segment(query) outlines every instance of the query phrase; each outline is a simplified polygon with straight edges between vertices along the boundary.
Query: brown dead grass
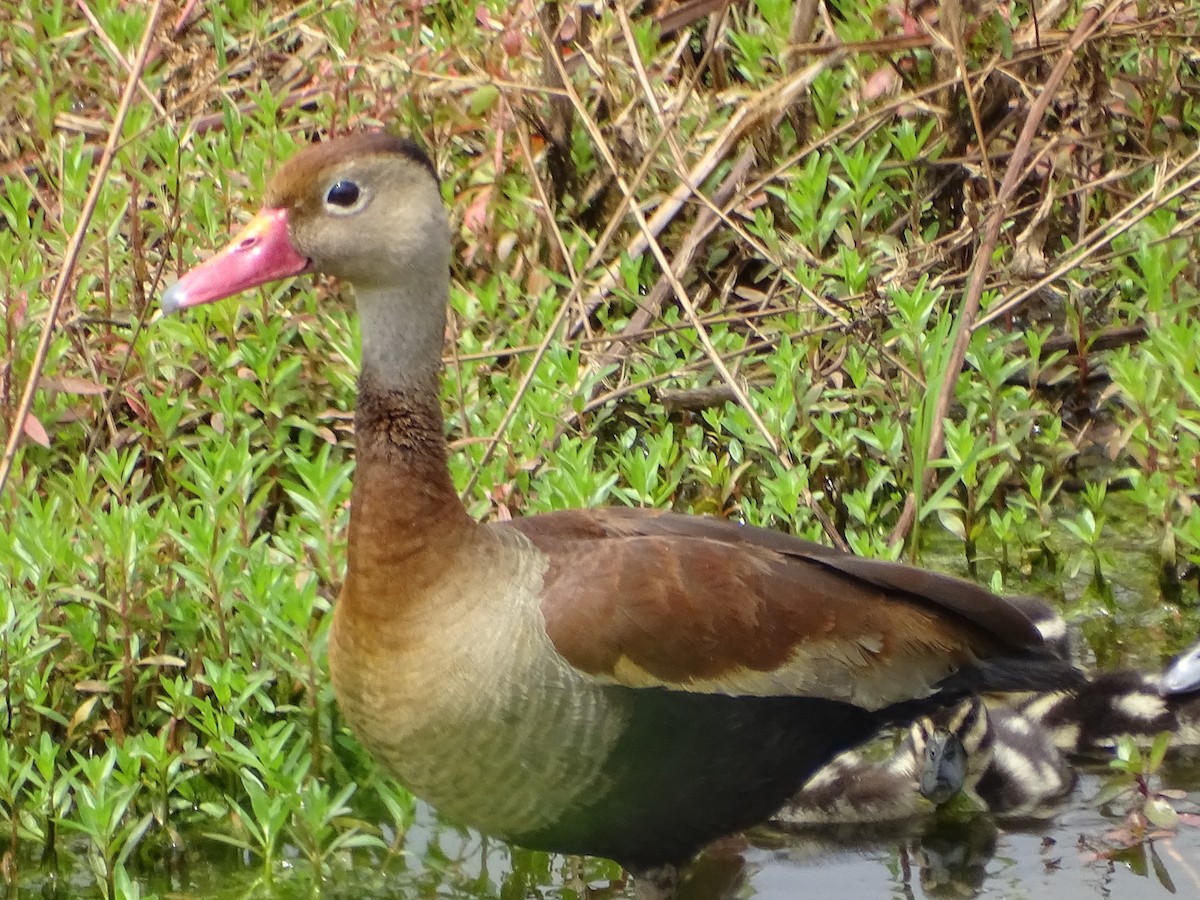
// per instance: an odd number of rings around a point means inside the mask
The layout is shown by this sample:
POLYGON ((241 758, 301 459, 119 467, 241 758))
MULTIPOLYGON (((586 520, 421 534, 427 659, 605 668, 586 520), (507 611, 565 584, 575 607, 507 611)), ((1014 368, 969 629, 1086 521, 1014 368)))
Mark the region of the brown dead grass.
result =
MULTIPOLYGON (((201 3, 166 11, 133 101, 154 108, 151 124, 187 135, 224 127, 229 106, 253 118, 265 90, 279 108, 313 110, 287 120, 307 136, 373 125, 417 124, 449 173, 461 219, 460 276, 502 261, 533 295, 546 285, 546 269, 564 271, 571 285, 553 326, 529 353, 527 384, 547 347, 569 335, 588 350, 583 382, 616 365, 590 403, 606 402, 644 384, 622 379, 622 363, 664 330, 694 329, 719 383, 707 403, 731 399, 746 407, 770 447, 777 441, 746 400, 745 388, 777 337, 756 324, 772 313, 817 310, 829 335, 810 365, 836 382, 846 339, 886 315, 885 291, 927 277, 956 296, 960 346, 973 328, 1047 320, 1064 329, 1063 296, 1088 296, 1088 271, 1106 265, 1113 235, 1182 196, 1176 234, 1195 234, 1194 189, 1200 170, 1191 109, 1200 90, 1193 69, 1200 11, 1188 4, 1107 4, 1077 18, 1072 5, 1053 1, 1032 15, 1001 4, 878 7, 868 39, 847 43, 848 25, 829 4, 797 3, 787 52, 767 63, 775 77, 756 86, 738 74, 729 36, 760 27, 747 4, 693 0, 595 18, 586 6, 523 3, 506 13, 464 13, 429 3, 360 5, 352 50, 343 55, 323 27, 321 3, 277 7, 263 38, 225 34, 225 66, 219 67, 201 3), (852 150, 902 121, 933 124, 938 156, 914 167, 911 202, 863 233, 839 232, 822 248, 790 241, 778 193, 813 154, 852 150), (796 275, 798 265, 818 268, 836 256, 838 240, 854 242, 873 258, 869 287, 856 294, 828 296, 796 275), (617 295, 623 258, 654 258, 652 279, 616 331, 599 315, 617 295), (538 216, 527 232, 510 232, 498 186, 507 177, 528 179, 538 216), (830 71, 843 75, 842 113, 830 128, 819 126, 810 87, 830 71), (728 358, 710 340, 709 328, 730 322, 752 337, 748 348, 728 358), (765 208, 780 226, 782 242, 768 247, 748 225, 765 208), (658 25, 657 49, 643 63, 634 34, 651 16, 658 25), (570 257, 566 228, 586 230, 591 250, 580 264, 570 257), (1007 51, 987 45, 996 19, 1011 17, 1007 51), (422 25, 452 36, 444 42, 423 38, 422 25), (981 319, 974 312, 984 291, 994 296, 981 319), (580 164, 579 144, 591 149, 588 163, 580 164)), ((0 152, 6 177, 31 186, 40 214, 63 217, 54 189, 63 135, 86 134, 98 153, 111 128, 117 45, 83 2, 78 26, 58 39, 75 72, 73 108, 55 118, 53 134, 30 133, 27 107, 12 99, 0 112, 0 152)), ((1110 318, 1099 301, 1074 319, 1086 324, 1062 336, 1080 371, 1110 318)), ((15 351, 11 339, 0 377, 0 403, 11 437, 18 417, 15 351)), ((137 284, 154 285, 171 239, 145 247, 137 284)), ((32 95, 38 75, 25 70, 12 84, 14 97, 32 95)), ((520 391, 488 446, 499 446, 521 400, 520 391)), ((948 404, 962 354, 939 389, 948 404)), ((21 299, 6 298, 8 319, 24 315, 21 299)), ((152 286, 138 303, 140 322, 152 304, 152 286)), ((2 60, 19 73, 21 60, 2 60)))

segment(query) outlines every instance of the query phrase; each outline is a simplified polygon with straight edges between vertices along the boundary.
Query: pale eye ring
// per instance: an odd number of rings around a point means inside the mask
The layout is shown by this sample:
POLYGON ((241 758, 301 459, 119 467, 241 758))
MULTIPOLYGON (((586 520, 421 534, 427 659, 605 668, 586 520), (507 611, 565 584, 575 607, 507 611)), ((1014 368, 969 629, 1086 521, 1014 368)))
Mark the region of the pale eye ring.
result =
POLYGON ((356 182, 348 179, 340 179, 332 184, 326 191, 325 204, 330 211, 343 214, 355 212, 363 206, 365 201, 364 193, 356 182))

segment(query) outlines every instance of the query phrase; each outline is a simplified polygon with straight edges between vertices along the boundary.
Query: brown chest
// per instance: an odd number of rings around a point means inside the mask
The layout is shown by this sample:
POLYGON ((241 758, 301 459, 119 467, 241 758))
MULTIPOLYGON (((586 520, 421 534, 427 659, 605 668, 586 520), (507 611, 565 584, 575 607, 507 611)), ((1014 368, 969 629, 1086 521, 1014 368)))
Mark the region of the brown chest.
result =
POLYGON ((596 788, 609 752, 621 733, 623 712, 610 706, 605 691, 569 667, 548 643, 538 606, 540 571, 534 560, 490 581, 485 599, 461 580, 449 578, 417 601, 401 597, 404 581, 395 579, 393 615, 364 614, 360 584, 348 580, 347 593, 336 609, 329 640, 329 660, 335 691, 344 716, 354 733, 396 779, 451 818, 501 836, 533 832, 596 788))

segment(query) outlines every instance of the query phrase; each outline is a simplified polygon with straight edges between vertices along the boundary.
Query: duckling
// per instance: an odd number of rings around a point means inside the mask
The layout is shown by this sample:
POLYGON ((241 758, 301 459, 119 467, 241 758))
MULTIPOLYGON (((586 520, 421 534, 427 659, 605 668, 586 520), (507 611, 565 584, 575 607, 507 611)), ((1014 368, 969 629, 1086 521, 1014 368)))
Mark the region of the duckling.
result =
MULTIPOLYGON (((931 814, 937 805, 918 791, 918 777, 929 741, 938 729, 930 717, 926 716, 913 722, 903 740, 890 757, 880 760, 872 758, 869 750, 853 750, 842 753, 813 775, 789 801, 773 815, 772 824, 788 827, 864 823, 889 823, 931 814)), ((966 764, 960 778, 966 780, 966 764)), ((971 761, 980 765, 980 757, 971 761)))
POLYGON ((855 751, 844 753, 814 775, 772 819, 775 824, 787 826, 891 822, 928 815, 955 798, 963 797, 973 809, 1013 817, 1041 816, 1074 785, 1074 776, 1048 731, 1006 709, 989 709, 982 699, 971 696, 940 715, 922 717, 913 723, 898 749, 882 763, 855 751))
MULTIPOLYGON (((1200 747, 1200 642, 1196 643, 1157 676, 1130 671, 1104 672, 1078 690, 1031 696, 1013 707, 993 706, 986 708, 987 742, 980 741, 977 730, 962 725, 936 729, 927 739, 924 762, 918 778, 920 794, 942 807, 958 793, 973 797, 979 807, 1010 817, 1042 815, 1054 801, 1068 792, 1075 780, 1063 753, 1082 753, 1111 747, 1122 733, 1146 740, 1165 730, 1171 732, 1173 749, 1200 747), (982 753, 989 762, 977 779, 971 774, 980 770, 971 757, 982 753)), ((1045 619, 1047 641, 1053 620, 1045 619)), ((964 706, 953 714, 964 717, 964 706)))
MULTIPOLYGON (((1124 670, 1096 674, 1083 685, 1048 693, 1009 694, 989 706, 997 729, 1032 727, 1036 731, 1049 733, 1057 749, 1068 754, 1091 753, 1112 748, 1122 734, 1147 742, 1163 731, 1171 732, 1173 749, 1200 748, 1200 640, 1177 657, 1160 675, 1124 670)), ((1034 597, 1018 596, 1008 599, 1029 617, 1047 644, 1060 659, 1068 662, 1073 654, 1067 624, 1061 615, 1046 603, 1034 597)), ((1040 733, 1028 748, 1034 758, 1044 757, 1040 733)))
MULTIPOLYGON (((925 716, 913 722, 899 747, 885 761, 856 749, 844 752, 814 774, 772 818, 772 823, 790 827, 856 823, 886 823, 927 815, 957 795, 964 795, 980 809, 1021 815, 1068 791, 1073 780, 1063 758, 1043 729, 1036 728, 1003 710, 991 712, 978 698, 970 697, 935 717, 925 716), (1024 779, 1020 784, 1010 784, 1011 779, 1024 779)), ((1053 655, 1068 662, 1071 652, 1066 621, 1043 600, 1024 595, 1007 598, 1028 617, 1053 655)), ((1042 694, 1028 694, 1021 698, 1037 698, 1042 694)))
MULTIPOLYGON (((1048 729, 1003 706, 986 704, 978 698, 970 698, 950 713, 947 725, 935 729, 928 738, 918 781, 919 793, 941 808, 960 796, 975 808, 1008 817, 1036 817, 1051 812, 1055 801, 1066 795, 1074 784, 1075 776, 1048 729)), ((1054 608, 1039 598, 1019 595, 1008 599, 1025 613, 1058 658, 1069 662, 1073 652, 1066 620, 1054 608)), ((1038 694, 1027 694, 1026 699, 1036 698, 1038 694)))
MULTIPOLYGON (((1109 749, 1123 733, 1145 741, 1164 731, 1172 733, 1172 749, 1200 748, 1200 645, 1198 641, 1157 676, 1128 670, 1101 673, 1080 688, 1045 694, 1032 694, 1007 705, 995 704, 984 708, 977 699, 952 710, 950 722, 924 736, 924 759, 918 774, 918 792, 940 808, 960 794, 971 799, 976 807, 1007 817, 1041 816, 1051 811, 1054 802, 1071 790, 1075 777, 1064 756, 1109 749)), ((1016 598, 1046 639, 1065 660, 1071 653, 1064 619, 1033 598, 1016 598)))
POLYGON ((928 740, 918 780, 919 793, 939 806, 944 806, 960 794, 976 809, 1011 818, 1042 817, 1053 811, 1055 802, 1068 793, 1076 777, 1047 729, 1008 709, 990 708, 979 698, 971 698, 953 712, 951 722, 935 731, 928 740))
POLYGON ((1122 734, 1147 742, 1162 731, 1170 732, 1174 749, 1200 748, 1200 645, 1199 641, 1158 675, 1126 670, 1101 673, 1081 687, 1047 694, 1030 695, 1016 701, 1011 707, 1016 713, 1048 730, 1059 748, 1069 753, 1089 753, 1111 749, 1122 734))
POLYGON ((1009 603, 1022 611, 1028 618, 1042 637, 1045 644, 1055 656, 1064 661, 1069 661, 1074 653, 1066 621, 1060 613, 1045 601, 1035 597, 1026 595, 1015 595, 1007 598, 1009 603))

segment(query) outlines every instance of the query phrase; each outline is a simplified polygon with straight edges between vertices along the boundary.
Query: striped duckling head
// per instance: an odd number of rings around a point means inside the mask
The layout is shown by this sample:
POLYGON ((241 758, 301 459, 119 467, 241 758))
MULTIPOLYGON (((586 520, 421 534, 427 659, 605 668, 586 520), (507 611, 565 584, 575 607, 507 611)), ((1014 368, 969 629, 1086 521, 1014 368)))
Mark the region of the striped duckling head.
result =
MULTIPOLYGON (((919 760, 917 782, 919 792, 936 805, 943 805, 959 794, 978 800, 975 788, 991 764, 993 751, 993 736, 986 707, 978 697, 970 697, 937 717, 937 721, 930 717, 925 717, 912 724, 908 740, 919 760)), ((976 802, 981 809, 983 802, 976 802)))
POLYGON ((943 717, 943 722, 928 736, 918 782, 921 793, 933 802, 943 806, 958 795, 966 797, 974 808, 1006 816, 1037 816, 1049 812, 1053 802, 1068 792, 1073 783, 1074 775, 1055 745, 1051 734, 1036 723, 1006 709, 989 709, 981 699, 973 697, 965 700, 943 717))

